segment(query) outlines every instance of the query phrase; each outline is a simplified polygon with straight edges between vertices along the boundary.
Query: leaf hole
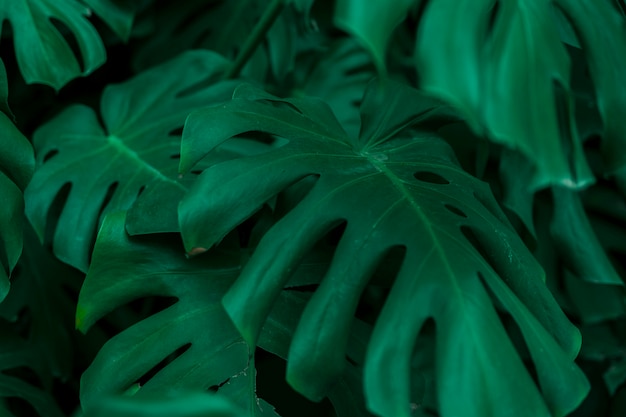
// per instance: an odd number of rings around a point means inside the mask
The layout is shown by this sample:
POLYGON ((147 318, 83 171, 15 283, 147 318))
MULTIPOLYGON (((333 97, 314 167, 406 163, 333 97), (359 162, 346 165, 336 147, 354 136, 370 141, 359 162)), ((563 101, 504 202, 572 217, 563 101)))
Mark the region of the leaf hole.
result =
POLYGON ((423 182, 435 184, 446 185, 450 184, 450 182, 440 175, 429 171, 420 171, 415 173, 414 174, 414 178, 418 180, 423 182))
POLYGON ((77 60, 81 73, 85 71, 85 66, 84 57, 77 39, 74 34, 66 24, 62 21, 53 17, 49 18, 50 22, 64 39, 72 51, 77 60))
POLYGON ((215 385, 210 386, 208 389, 208 391, 215 393, 217 393, 220 388, 230 382, 231 378, 227 378, 227 379, 220 383, 215 385))
MULTIPOLYGON (((168 132, 168 136, 177 137, 181 137, 183 133, 184 126, 180 126, 173 129, 168 132)), ((177 155, 180 157, 180 154, 177 155)))
POLYGON ((53 157, 59 153, 60 152, 56 149, 55 149, 48 151, 44 156, 42 160, 43 163, 45 163, 53 157))
POLYGON ((72 187, 71 183, 66 183, 58 191, 51 204, 46 217, 44 237, 43 245, 48 249, 52 248, 55 232, 57 228, 60 217, 64 209, 72 187))
POLYGON ((188 343, 178 348, 173 352, 167 356, 160 362, 152 368, 136 381, 140 386, 144 386, 147 383, 162 370, 176 359, 182 355, 191 347, 191 343, 188 343))
POLYGON ((556 80, 553 80, 553 84, 555 104, 557 118, 560 131, 561 149, 567 161, 570 174, 571 174, 575 182, 577 182, 576 173, 576 163, 574 153, 575 148, 574 139, 574 133, 572 130, 572 109, 568 97, 567 90, 561 83, 556 80))
POLYGON ((287 291, 291 291, 307 293, 314 293, 317 289, 319 286, 319 284, 308 284, 306 285, 301 285, 286 287, 285 290, 287 291))
POLYGON ((461 217, 466 218, 468 217, 464 212, 456 207, 449 204, 444 204, 444 206, 447 210, 456 215, 461 217))
POLYGON ((495 1, 489 13, 489 17, 487 33, 487 38, 491 37, 494 31, 495 27, 497 23, 497 20, 500 9, 500 1, 495 1))

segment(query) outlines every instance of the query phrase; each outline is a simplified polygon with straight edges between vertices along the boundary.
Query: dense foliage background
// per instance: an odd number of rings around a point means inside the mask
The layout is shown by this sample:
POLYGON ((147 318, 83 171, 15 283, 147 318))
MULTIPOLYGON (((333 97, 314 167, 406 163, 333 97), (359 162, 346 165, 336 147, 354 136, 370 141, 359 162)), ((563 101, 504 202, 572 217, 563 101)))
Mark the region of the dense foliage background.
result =
POLYGON ((626 300, 624 290, 626 239, 626 8, 622 0, 104 0, 0 0, 0 416, 336 416, 340 417, 621 416, 626 415, 626 300))

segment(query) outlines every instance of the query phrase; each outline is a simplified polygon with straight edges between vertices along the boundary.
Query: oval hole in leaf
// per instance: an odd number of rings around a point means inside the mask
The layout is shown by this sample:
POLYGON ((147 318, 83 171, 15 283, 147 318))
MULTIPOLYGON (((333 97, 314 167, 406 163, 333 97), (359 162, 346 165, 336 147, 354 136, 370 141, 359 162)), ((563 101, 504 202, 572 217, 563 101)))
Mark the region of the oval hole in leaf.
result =
POLYGON ((60 216, 63 211, 73 184, 68 182, 61 187, 54 198, 47 213, 45 224, 44 239, 44 246, 47 248, 52 248, 52 244, 60 216))
POLYGON ((496 1, 493 5, 490 11, 489 21, 488 26, 487 38, 489 38, 493 32, 494 28, 495 28, 499 11, 500 7, 500 2, 496 1))
POLYGON ((452 213, 464 218, 465 218, 469 217, 461 210, 449 204, 444 204, 444 207, 449 211, 452 213))
POLYGON ((142 386, 144 385, 151 379, 159 372, 172 362, 183 354, 191 347, 191 343, 187 343, 177 349, 166 357, 164 359, 151 369, 135 382, 142 386))
POLYGON ((77 59, 79 67, 81 72, 85 72, 85 67, 84 58, 80 49, 80 47, 74 34, 66 24, 60 20, 53 17, 52 16, 49 20, 65 40, 72 51, 74 55, 77 59))
MULTIPOLYGON (((183 133, 183 126, 178 126, 180 127, 175 128, 168 132, 168 136, 181 137, 183 133)), ((178 154, 178 157, 180 157, 180 154, 178 154)))
POLYGON ((420 181, 435 184, 446 185, 451 183, 443 177, 439 175, 432 172, 426 171, 422 171, 414 173, 414 178, 420 181))
POLYGON ((44 155, 43 159, 43 163, 45 163, 50 159, 59 153, 60 152, 56 149, 54 149, 49 151, 44 155))

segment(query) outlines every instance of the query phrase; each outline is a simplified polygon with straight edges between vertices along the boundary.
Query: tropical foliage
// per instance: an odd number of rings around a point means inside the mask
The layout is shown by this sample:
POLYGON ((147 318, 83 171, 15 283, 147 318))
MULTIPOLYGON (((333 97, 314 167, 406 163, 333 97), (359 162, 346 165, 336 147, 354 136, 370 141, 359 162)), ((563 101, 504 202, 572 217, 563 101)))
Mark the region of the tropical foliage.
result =
POLYGON ((0 415, 10 417, 180 416, 495 417, 621 416, 626 414, 626 157, 626 82, 626 6, 622 0, 188 0, 0 0, 0 415))

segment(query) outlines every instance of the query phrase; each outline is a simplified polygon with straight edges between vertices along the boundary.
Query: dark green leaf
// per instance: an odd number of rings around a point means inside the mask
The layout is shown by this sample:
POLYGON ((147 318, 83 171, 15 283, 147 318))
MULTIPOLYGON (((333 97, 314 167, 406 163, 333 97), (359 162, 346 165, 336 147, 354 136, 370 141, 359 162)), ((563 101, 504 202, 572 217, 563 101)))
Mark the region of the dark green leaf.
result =
POLYGON ((0 307, 0 316, 12 322, 24 321, 24 317, 28 317, 28 326, 23 333, 30 344, 39 349, 38 356, 43 360, 53 376, 65 379, 70 377, 77 348, 74 344, 73 332, 75 300, 67 291, 77 294, 82 278, 82 274, 57 260, 49 251, 41 245, 31 226, 26 221, 24 250, 19 262, 17 272, 12 279, 12 287, 10 293, 0 307))
POLYGON ((75 0, 0 0, 0 30, 5 19, 11 23, 17 60, 22 74, 27 83, 42 83, 58 90, 71 80, 77 77, 89 74, 105 62, 106 54, 103 43, 98 33, 87 19, 90 13, 89 9, 75 0), (69 32, 75 37, 83 62, 79 62, 66 37, 69 32), (53 19, 64 27, 60 29, 53 23, 53 19))
MULTIPOLYGON (((85 331, 92 327, 95 321, 128 302, 148 296, 175 297, 177 301, 172 305, 126 329, 106 343, 82 378, 81 387, 81 401, 84 406, 89 406, 103 396, 122 393, 133 387, 137 381, 179 348, 187 347, 178 357, 169 359, 164 367, 139 388, 135 395, 142 397, 189 389, 205 389, 220 385, 218 392, 226 395, 253 415, 276 415, 270 405, 256 399, 254 357, 226 314, 220 302, 225 292, 239 274, 240 261, 238 252, 219 250, 203 257, 188 260, 167 235, 129 237, 124 230, 124 213, 111 213, 105 219, 94 250, 93 261, 80 294, 76 320, 78 329, 85 331)), ((286 292, 278 301, 263 334, 261 347, 277 354, 285 353, 303 303, 286 292)), ((331 395, 331 399, 336 397, 345 403, 351 400, 344 395, 361 388, 360 379, 347 379, 331 395)), ((358 403, 353 403, 352 412, 359 412, 358 403)), ((364 414, 339 414, 344 417, 364 414)))
POLYGON ((3 416, 13 417, 12 414, 4 414, 2 398, 19 398, 28 402, 41 417, 64 417, 51 395, 43 389, 27 382, 18 376, 11 376, 10 371, 20 370, 25 368, 33 371, 38 378, 49 388, 50 380, 48 371, 39 351, 34 345, 30 345, 14 334, 4 322, 0 320, 0 410, 3 416))
POLYGON ((287 380, 312 400, 321 398, 346 365, 345 353, 350 328, 361 292, 385 254, 394 247, 406 248, 405 260, 372 335, 365 366, 365 384, 368 407, 380 416, 410 416, 410 367, 415 339, 426 319, 433 317, 437 327, 437 390, 442 415, 484 416, 489 415, 564 415, 578 405, 589 387, 582 373, 572 362, 580 347, 580 335, 564 316, 542 281, 543 272, 506 220, 486 185, 461 170, 447 144, 427 130, 391 137, 433 111, 433 102, 402 84, 383 83, 382 98, 374 83, 365 95, 363 109, 375 108, 374 103, 389 103, 386 121, 377 120, 368 109, 362 111, 362 131, 368 135, 357 140, 347 137, 328 108, 316 100, 282 99, 248 88, 240 88, 230 103, 197 112, 188 118, 183 135, 181 169, 183 173, 220 143, 243 132, 262 131, 287 139, 289 143, 266 154, 229 161, 207 169, 180 203, 179 216, 186 250, 194 254, 211 247, 271 198, 308 175, 317 179, 311 191, 265 234, 237 281, 225 296, 224 303, 235 324, 249 343, 255 343, 268 313, 293 270, 318 239, 340 223, 348 223, 327 274, 305 310, 290 348, 287 380), (520 327, 538 373, 542 395, 523 366, 491 303, 500 303, 520 327), (413 108, 413 117, 399 109, 413 108), (478 242, 465 235, 470 229, 478 242))
MULTIPOLYGON (((570 81, 570 59, 557 31, 551 2, 534 1, 496 2, 489 0, 432 0, 426 7, 418 29, 416 49, 417 66, 424 88, 455 105, 476 131, 523 153, 535 163, 537 171, 531 187, 535 189, 551 184, 561 184, 569 187, 584 186, 594 180, 583 154, 572 116, 570 81)), ((591 8, 607 19, 607 24, 614 26, 617 17, 606 2, 573 2, 567 0, 555 2, 563 9, 566 16, 573 16, 572 23, 579 37, 601 36, 593 27, 598 20, 589 19, 586 10, 591 8)), ((626 67, 623 58, 613 58, 609 63, 609 55, 621 57, 626 46, 626 37, 618 35, 623 30, 616 27, 609 40, 602 41, 602 46, 609 42, 611 47, 594 47, 588 60, 590 64, 612 74, 621 74, 626 67)), ((607 112, 626 112, 622 103, 615 99, 607 107, 607 112)), ((609 89, 622 91, 621 82, 611 75, 606 82, 609 89)))
POLYGON ((556 3, 575 28, 588 64, 589 71, 595 87, 598 109, 604 123, 604 129, 602 141, 602 150, 605 161, 605 172, 612 173, 626 165, 626 156, 623 150, 626 145, 626 130, 621 120, 621 115, 626 114, 626 84, 623 80, 623 75, 626 70, 626 21, 609 1, 579 0, 557 0, 556 3), (598 22, 601 22, 603 30, 598 30, 598 22))
POLYGON ((551 227, 551 232, 558 249, 561 253, 565 262, 576 274, 579 278, 592 283, 609 284, 623 286, 624 282, 615 269, 592 229, 579 197, 575 191, 560 187, 553 187, 554 201, 554 215, 551 227))
POLYGON ((95 111, 83 105, 73 105, 35 132, 34 141, 39 166, 25 194, 27 202, 27 214, 39 236, 43 238, 49 210, 55 198, 64 185, 70 184, 71 188, 57 226, 54 238, 54 251, 58 258, 86 272, 89 251, 100 220, 106 212, 127 209, 141 198, 143 191, 149 196, 159 193, 159 204, 154 204, 128 229, 136 233, 177 231, 176 206, 187 187, 177 178, 176 169, 181 137, 171 133, 182 126, 186 117, 192 110, 227 99, 235 86, 231 82, 203 85, 223 70, 226 60, 209 51, 190 51, 167 63, 148 71, 125 83, 107 87, 101 99, 102 126, 95 111))
POLYGON ((33 172, 34 162, 33 152, 29 143, 4 113, 0 111, 0 171, 0 194, 2 198, 2 204, 0 204, 0 303, 5 298, 9 290, 9 277, 19 258, 22 251, 22 230, 24 203, 22 191, 26 186, 33 172))

